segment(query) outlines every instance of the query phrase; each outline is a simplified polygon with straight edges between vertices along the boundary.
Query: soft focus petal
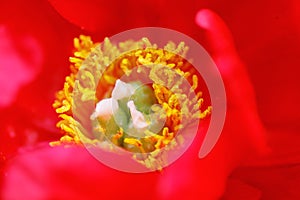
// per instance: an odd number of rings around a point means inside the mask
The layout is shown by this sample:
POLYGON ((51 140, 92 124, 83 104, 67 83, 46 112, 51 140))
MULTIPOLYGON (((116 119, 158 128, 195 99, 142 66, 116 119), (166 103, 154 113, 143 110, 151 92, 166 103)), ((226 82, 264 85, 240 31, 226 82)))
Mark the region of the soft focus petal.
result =
POLYGON ((100 29, 101 31, 105 31, 106 27, 112 27, 111 23, 115 22, 119 22, 120 18, 118 14, 121 7, 119 5, 123 4, 118 1, 114 0, 108 2, 103 0, 99 1, 95 0, 86 0, 88 1, 75 0, 59 1, 53 0, 48 1, 53 5, 62 16, 69 20, 73 23, 83 28, 93 31, 100 29))
POLYGON ((139 27, 148 26, 154 26, 171 28, 189 35, 196 36, 195 32, 196 26, 193 20, 197 10, 195 6, 195 0, 184 1, 162 0, 142 1, 136 0, 124 1, 112 0, 108 1, 102 0, 67 0, 63 1, 53 0, 48 0, 58 12, 65 18, 76 25, 84 29, 102 36, 113 35, 126 30, 139 27))
POLYGON ((70 148, 58 147, 53 148, 47 147, 43 147, 19 156, 9 162, 9 169, 6 174, 6 180, 4 184, 3 197, 5 199, 94 199, 125 199, 130 198, 135 199, 139 198, 144 199, 153 199, 154 191, 153 193, 155 183, 158 173, 133 174, 120 172, 103 165, 95 159, 82 147, 68 147, 70 148))
POLYGON ((230 32, 222 20, 216 14, 209 10, 202 10, 197 15, 196 20, 199 26, 205 30, 208 39, 210 43, 210 48, 217 65, 223 76, 227 93, 228 105, 227 116, 224 129, 219 140, 213 150, 203 159, 198 159, 197 156, 203 137, 200 133, 190 149, 185 155, 172 165, 166 169, 158 187, 166 187, 162 192, 162 197, 166 199, 184 199, 182 198, 193 199, 199 198, 208 199, 219 199, 224 191, 227 178, 232 171, 238 166, 242 165, 251 158, 253 158, 267 151, 265 141, 264 130, 257 113, 253 89, 246 72, 245 67, 236 54, 230 32), (180 173, 176 172, 180 169, 180 173))
POLYGON ((35 39, 31 37, 17 38, 14 40, 9 32, 5 26, 0 26, 0 88, 1 92, 0 107, 6 107, 13 103, 14 100, 17 93, 22 86, 32 81, 36 76, 40 70, 43 58, 42 52, 41 48, 35 39), (16 43, 19 46, 23 46, 23 54, 27 55, 25 57, 21 54, 16 47, 16 43))
MULTIPOLYGON (((298 187, 300 180, 299 172, 300 168, 300 136, 298 132, 290 131, 283 129, 281 130, 268 130, 269 137, 268 140, 272 153, 267 157, 261 160, 258 160, 254 166, 250 167, 245 167, 237 169, 232 175, 229 181, 225 195, 225 199, 231 199, 230 197, 235 196, 239 188, 231 184, 232 180, 236 180, 240 183, 250 185, 260 192, 261 196, 261 199, 283 200, 284 199, 300 199, 300 194, 298 187)), ((259 192, 252 190, 248 190, 250 197, 259 192)))
MULTIPOLYGON (((299 90, 299 80, 298 76, 299 66, 299 34, 297 32, 299 25, 299 17, 297 17, 298 2, 276 1, 264 1, 260 4, 253 3, 253 1, 244 1, 242 4, 236 4, 231 8, 218 8, 222 16, 226 16, 226 21, 230 21, 230 27, 234 34, 238 45, 239 53, 247 63, 249 74, 253 82, 257 96, 259 112, 267 128, 267 139, 271 150, 271 154, 264 158, 251 163, 253 167, 239 169, 232 178, 242 184, 250 185, 261 193, 261 199, 299 199, 299 190, 296 188, 299 183, 297 168, 299 164, 299 113, 299 93, 295 92, 299 90)), ((230 180, 226 194, 226 198, 231 199, 236 196, 239 191, 238 188, 234 188, 230 180)), ((253 194, 248 194, 254 196, 258 191, 252 190, 253 194)))
POLYGON ((61 86, 68 71, 68 57, 72 49, 72 38, 80 33, 78 29, 62 19, 59 15, 47 1, 43 1, 35 0, 30 3, 22 1, 14 0, 12 1, 0 1, 0 11, 1 15, 0 20, 0 53, 0 62, 1 102, 5 102, 6 107, 0 106, 0 147, 1 161, 9 158, 15 154, 19 146, 32 146, 41 141, 46 141, 58 139, 59 135, 55 128, 57 117, 51 106, 56 92, 61 86))
POLYGON ((255 187, 240 180, 236 179, 229 179, 229 180, 227 183, 227 188, 225 193, 222 198, 222 200, 241 200, 239 199, 248 200, 261 200, 262 194, 261 190, 255 187))
POLYGON ((237 0, 229 0, 223 3, 217 0, 211 0, 205 4, 222 16, 229 25, 230 29, 233 33, 237 46, 238 52, 242 59, 247 64, 249 75, 252 80, 254 88, 256 92, 259 112, 262 120, 267 127, 282 127, 286 126, 299 129, 300 111, 299 101, 300 97, 299 89, 300 81, 298 77, 299 72, 300 53, 299 48, 300 44, 299 29, 300 24, 299 21, 299 1, 291 1, 279 0, 275 1, 269 0, 260 1, 246 0, 242 2, 237 0))
POLYGON ((260 199, 267 200, 271 199, 274 200, 286 200, 284 199, 296 200, 300 198, 299 186, 300 178, 299 174, 300 168, 299 162, 297 165, 287 165, 264 167, 250 168, 246 168, 240 169, 235 172, 234 176, 238 176, 241 179, 247 183, 254 186, 260 190, 262 194, 262 198, 260 199))
POLYGON ((155 15, 157 14, 155 2, 153 3, 148 2, 144 1, 132 1, 126 2, 115 0, 108 1, 102 0, 84 0, 86 1, 78 0, 69 0, 65 1, 49 0, 49 1, 57 10, 61 15, 71 22, 87 30, 95 32, 112 32, 116 33, 128 29, 137 27, 142 25, 152 20, 153 22, 155 19, 155 15))
POLYGON ((235 152, 235 155, 241 154, 238 156, 242 160, 247 159, 247 155, 254 155, 258 152, 266 152, 267 148, 266 148, 264 128, 260 120, 257 110, 254 91, 247 73, 245 66, 239 58, 235 50, 234 44, 230 32, 222 19, 210 10, 202 10, 197 13, 196 20, 197 24, 206 31, 207 38, 210 44, 210 51, 222 75, 225 85, 227 97, 227 113, 224 130, 223 131, 226 136, 227 133, 233 145, 233 149, 239 149, 239 152, 235 152))

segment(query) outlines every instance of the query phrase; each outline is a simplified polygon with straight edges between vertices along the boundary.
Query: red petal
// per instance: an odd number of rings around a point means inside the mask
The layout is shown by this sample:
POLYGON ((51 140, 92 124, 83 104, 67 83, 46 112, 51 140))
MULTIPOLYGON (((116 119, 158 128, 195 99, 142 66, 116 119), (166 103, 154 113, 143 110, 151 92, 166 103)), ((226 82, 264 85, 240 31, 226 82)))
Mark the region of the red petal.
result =
POLYGON ((101 198, 106 199, 139 198, 151 198, 154 194, 154 188, 158 173, 134 174, 120 172, 105 166, 93 158, 84 148, 76 147, 65 148, 59 147, 51 148, 49 147, 35 150, 19 156, 10 163, 6 176, 6 180, 4 184, 3 194, 5 199, 93 199, 97 199, 101 198))
MULTIPOLYGON (((51 0, 50 2, 57 10, 61 15, 71 22, 85 29, 94 31, 98 29, 99 30, 104 31, 115 26, 116 24, 121 22, 122 17, 120 17, 120 10, 123 3, 116 0, 108 1, 110 2, 104 1, 90 0, 84 1, 78 0, 72 1, 74 0, 61 1, 51 0)), ((123 10, 124 12, 127 10, 123 10)))
POLYGON ((12 156, 20 146, 31 146, 41 141, 57 139, 58 135, 54 125, 57 119, 52 106, 56 91, 61 88, 69 67, 68 58, 72 49, 72 44, 74 35, 78 36, 78 30, 61 18, 48 2, 35 0, 30 3, 22 1, 9 1, 0 3, 1 18, 0 19, 1 39, 0 51, 5 53, 0 54, 1 59, 0 63, 1 101, 6 97, 10 97, 9 102, 5 107, 1 106, 0 147, 0 151, 4 158, 12 156))

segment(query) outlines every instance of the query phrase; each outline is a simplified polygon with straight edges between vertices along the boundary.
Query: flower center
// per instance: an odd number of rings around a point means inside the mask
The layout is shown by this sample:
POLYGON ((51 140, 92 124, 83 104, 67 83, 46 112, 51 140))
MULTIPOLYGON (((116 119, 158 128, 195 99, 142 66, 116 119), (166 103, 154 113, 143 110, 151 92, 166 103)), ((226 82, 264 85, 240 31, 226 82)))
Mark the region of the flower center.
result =
POLYGON ((62 120, 57 125, 66 134, 57 142, 52 142, 51 145, 74 143, 78 144, 82 143, 101 146, 103 142, 109 142, 114 146, 133 153, 143 153, 147 155, 142 158, 134 157, 138 161, 150 168, 160 168, 162 160, 156 159, 162 148, 171 150, 182 143, 182 138, 179 132, 200 119, 204 118, 212 111, 210 106, 203 111, 200 109, 203 102, 202 93, 199 88, 199 75, 194 68, 182 55, 186 53, 187 49, 182 42, 177 47, 172 43, 168 43, 164 49, 159 49, 154 43, 153 45, 145 38, 138 42, 128 41, 114 45, 106 38, 103 46, 98 46, 92 42, 89 37, 81 36, 80 40, 75 38, 74 43, 77 50, 71 60, 71 75, 66 78, 64 89, 57 93, 57 99, 53 105, 62 120), (82 103, 93 101, 96 105, 92 112, 82 112, 82 118, 91 120, 94 126, 93 133, 88 133, 81 121, 72 117, 74 110, 74 97, 75 93, 82 103), (89 81, 84 83, 75 80, 76 76, 89 81), (125 53, 119 52, 126 47, 130 50, 125 53), (77 75, 80 67, 82 73, 77 75))
POLYGON ((157 100, 156 100, 154 92, 151 87, 137 82, 126 83, 118 79, 112 91, 111 98, 102 99, 97 103, 95 111, 91 116, 92 120, 98 119, 99 123, 101 126, 101 130, 105 130, 105 135, 115 144, 131 150, 130 146, 133 140, 137 142, 133 144, 142 144, 143 147, 140 147, 141 152, 147 152, 154 148, 154 145, 148 141, 141 142, 140 139, 146 136, 145 131, 155 131, 155 127, 157 129, 160 122, 159 118, 156 116, 161 116, 157 109, 155 110, 157 100))

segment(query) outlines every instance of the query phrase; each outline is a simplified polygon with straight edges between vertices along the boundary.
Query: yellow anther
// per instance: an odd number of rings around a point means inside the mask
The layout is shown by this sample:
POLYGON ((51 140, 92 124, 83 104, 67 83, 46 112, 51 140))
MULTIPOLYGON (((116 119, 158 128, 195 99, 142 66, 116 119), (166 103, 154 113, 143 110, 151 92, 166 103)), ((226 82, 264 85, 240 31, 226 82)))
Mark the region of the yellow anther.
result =
MULTIPOLYGON (((71 73, 66 79, 63 89, 56 94, 56 99, 53 106, 61 119, 57 124, 64 134, 59 141, 49 143, 53 146, 61 144, 74 143, 78 144, 82 143, 95 144, 104 143, 108 140, 119 147, 124 148, 128 145, 127 150, 137 153, 147 153, 146 159, 142 160, 136 158, 137 161, 149 168, 161 169, 165 162, 163 156, 162 148, 171 150, 182 143, 183 138, 176 134, 187 124, 184 124, 185 119, 192 120, 202 119, 211 113, 211 106, 203 111, 200 111, 203 101, 201 91, 195 94, 195 90, 199 88, 199 79, 193 67, 187 60, 182 57, 186 54, 188 47, 182 42, 177 45, 170 41, 163 49, 159 49, 156 44, 152 44, 147 38, 143 38, 139 41, 134 41, 130 40, 114 45, 107 37, 101 46, 93 42, 89 36, 81 35, 73 40, 75 49, 74 56, 69 58, 71 65, 70 67, 71 73), (80 122, 73 118, 73 93, 76 89, 76 97, 80 97, 81 102, 97 102, 105 98, 110 98, 116 81, 123 76, 130 77, 135 68, 138 73, 147 74, 148 78, 152 81, 152 87, 156 102, 159 106, 151 106, 153 113, 163 109, 165 123, 157 134, 154 129, 144 130, 145 138, 132 138, 124 130, 113 123, 109 125, 105 122, 100 122, 94 130, 98 130, 100 132, 95 139, 91 139, 93 135, 86 130, 80 122), (188 80, 192 88, 185 90, 184 85, 184 80, 188 80), (79 78, 85 82, 76 81, 80 69, 81 75, 79 78), (93 56, 89 57, 91 50, 93 50, 93 56), (123 55, 121 52, 127 52, 123 55)), ((109 150, 113 149, 113 145, 109 145, 109 150)))

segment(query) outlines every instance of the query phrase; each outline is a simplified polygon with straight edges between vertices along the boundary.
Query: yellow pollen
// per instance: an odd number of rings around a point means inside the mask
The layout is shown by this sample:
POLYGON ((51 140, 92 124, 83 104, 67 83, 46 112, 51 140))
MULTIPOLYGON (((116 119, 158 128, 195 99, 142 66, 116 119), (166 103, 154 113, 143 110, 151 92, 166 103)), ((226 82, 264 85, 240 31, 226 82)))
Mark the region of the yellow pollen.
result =
MULTIPOLYGON (((207 117, 211 112, 211 107, 201 110, 203 102, 202 93, 199 88, 199 75, 193 67, 184 57, 189 48, 182 42, 177 45, 170 41, 163 49, 159 49, 156 44, 151 44, 148 38, 143 38, 139 41, 126 41, 116 45, 111 43, 107 37, 99 48, 100 43, 93 43, 90 37, 81 35, 80 37, 74 39, 74 45, 75 49, 74 56, 69 59, 71 63, 70 67, 71 71, 70 75, 66 77, 63 89, 57 92, 55 101, 53 106, 60 119, 56 126, 61 129, 63 135, 59 141, 51 142, 51 146, 71 144, 88 144, 95 145, 110 139, 111 143, 134 153, 144 153, 148 156, 142 159, 133 156, 137 161, 150 168, 161 169, 164 164, 164 158, 160 150, 164 148, 170 150, 183 143, 183 137, 177 134, 179 130, 188 125, 185 121, 195 121, 207 117), (105 98, 111 98, 111 94, 117 80, 124 76, 129 78, 134 77, 134 73, 140 76, 146 76, 152 82, 149 86, 153 92, 153 97, 164 111, 157 120, 166 120, 160 131, 150 130, 145 130, 145 137, 135 137, 128 134, 126 129, 117 126, 113 120, 105 121, 98 119, 98 124, 94 128, 100 134, 87 136, 85 129, 81 123, 73 118, 73 111, 74 107, 73 96, 73 92, 76 88, 82 102, 92 101, 96 103, 105 98), (83 68, 87 69, 79 77, 86 82, 84 85, 76 81, 79 69, 83 68), (190 86, 188 90, 184 87, 186 81, 190 86), (123 50, 131 50, 122 55, 123 50), (89 56, 92 52, 93 56, 89 56)), ((154 113, 159 109, 153 105, 151 108, 154 113)), ((150 118, 148 113, 143 113, 147 119, 150 118)), ((126 113, 118 116, 123 116, 123 120, 126 119, 126 113)))

